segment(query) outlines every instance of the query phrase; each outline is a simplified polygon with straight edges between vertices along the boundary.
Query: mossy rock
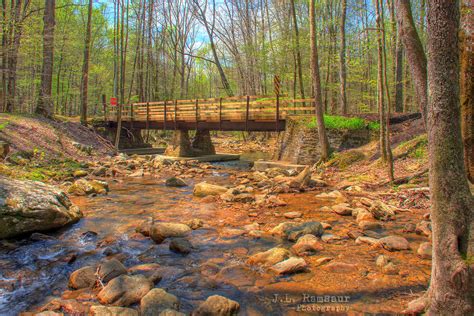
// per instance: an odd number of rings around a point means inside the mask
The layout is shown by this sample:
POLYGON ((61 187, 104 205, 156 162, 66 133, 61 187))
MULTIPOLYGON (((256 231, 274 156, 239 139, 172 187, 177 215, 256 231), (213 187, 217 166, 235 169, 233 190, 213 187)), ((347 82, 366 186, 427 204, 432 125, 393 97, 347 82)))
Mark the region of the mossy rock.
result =
POLYGON ((88 181, 85 179, 80 179, 76 181, 69 187, 68 192, 69 194, 81 196, 85 195, 96 194, 106 194, 109 190, 108 183, 103 181, 94 180, 88 181))
POLYGON ((73 176, 77 178, 79 178, 84 177, 88 175, 88 172, 84 170, 80 169, 79 170, 75 170, 73 173, 73 176))
POLYGON ((428 144, 427 135, 423 134, 416 137, 410 140, 403 142, 396 147, 393 152, 394 157, 399 158, 406 157, 420 159, 427 158, 428 154, 428 144))
POLYGON ((362 160, 366 158, 365 154, 360 151, 354 150, 349 150, 351 151, 347 151, 335 154, 333 158, 326 163, 326 166, 331 167, 337 167, 341 169, 344 169, 357 162, 362 160))

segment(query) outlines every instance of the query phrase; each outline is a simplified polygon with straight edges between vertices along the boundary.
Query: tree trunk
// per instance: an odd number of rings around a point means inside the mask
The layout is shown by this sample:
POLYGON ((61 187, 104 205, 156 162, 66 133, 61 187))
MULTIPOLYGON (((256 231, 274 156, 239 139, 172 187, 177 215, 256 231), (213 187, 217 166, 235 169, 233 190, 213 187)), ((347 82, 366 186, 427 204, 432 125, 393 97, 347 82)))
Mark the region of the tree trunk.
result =
POLYGON ((427 65, 427 61, 425 53, 415 26, 411 10, 410 0, 396 0, 397 18, 400 36, 404 44, 407 60, 407 62, 410 66, 410 70, 415 86, 417 102, 423 117, 424 122, 426 127, 427 109, 427 65))
POLYGON ((340 59, 340 95, 341 111, 343 115, 347 114, 346 88, 346 38, 345 31, 346 15, 347 5, 346 0, 342 0, 341 7, 342 12, 341 15, 341 23, 340 30, 341 36, 340 59))
POLYGON ((385 114, 384 86, 383 69, 383 58, 382 35, 382 24, 381 20, 379 4, 379 0, 374 0, 374 5, 376 9, 377 40, 378 63, 377 72, 377 90, 378 110, 380 126, 380 150, 383 162, 386 163, 388 159, 386 148, 386 123, 387 125, 385 114))
POLYGON ((428 292, 428 315, 474 315, 474 220, 473 216, 474 202, 468 186, 463 161, 463 149, 461 137, 459 91, 459 52, 458 48, 459 14, 459 1, 429 0, 427 17, 428 43, 428 88, 429 94, 428 137, 430 164, 430 173, 429 177, 432 203, 431 214, 433 234, 433 250, 431 280, 428 292))
POLYGON ((460 62, 461 66, 460 77, 460 90, 462 126, 462 135, 464 146, 464 160, 468 178, 474 184, 474 49, 474 36, 473 5, 471 0, 462 0, 461 23, 462 21, 460 36, 461 46, 461 58, 460 62))
POLYGON ((41 79, 41 86, 36 111, 36 113, 47 117, 52 117, 54 112, 54 104, 52 98, 52 80, 54 56, 54 38, 55 16, 55 0, 45 0, 43 39, 43 65, 41 79))
POLYGON ((300 90, 301 98, 305 98, 303 79, 302 73, 301 56, 299 37, 299 32, 297 18, 296 14, 295 1, 291 0, 291 7, 293 23, 295 31, 295 44, 296 56, 296 60, 298 75, 300 90))
POLYGON ((315 20, 315 0, 311 0, 310 5, 310 34, 311 56, 311 71, 313 82, 313 88, 315 100, 315 105, 316 117, 318 125, 318 129, 319 141, 321 149, 321 161, 326 161, 329 157, 329 144, 327 136, 324 122, 322 97, 321 92, 321 84, 319 68, 319 61, 317 45, 316 29, 315 20))
POLYGON ((93 4, 92 0, 89 0, 87 24, 85 41, 84 54, 83 66, 82 71, 81 99, 81 124, 87 127, 88 93, 88 86, 89 64, 90 51, 91 31, 92 9, 92 4, 93 4))
POLYGON ((400 36, 398 36, 397 39, 396 49, 395 72, 395 112, 399 113, 403 112, 403 55, 403 51, 400 36))

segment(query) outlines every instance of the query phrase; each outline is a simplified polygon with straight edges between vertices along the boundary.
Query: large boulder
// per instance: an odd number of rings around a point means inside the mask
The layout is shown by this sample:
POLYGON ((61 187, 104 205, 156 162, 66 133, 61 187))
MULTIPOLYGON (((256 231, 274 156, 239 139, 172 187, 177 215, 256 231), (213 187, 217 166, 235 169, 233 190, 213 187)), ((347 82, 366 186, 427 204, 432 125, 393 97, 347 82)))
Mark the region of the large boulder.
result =
POLYGON ((166 238, 175 237, 184 237, 191 231, 190 227, 184 224, 178 223, 167 223, 157 222, 152 225, 150 231, 150 237, 157 243, 162 243, 166 238))
POLYGON ((104 304, 108 304, 116 306, 128 306, 138 302, 152 289, 154 285, 153 282, 142 275, 136 275, 130 276, 126 275, 122 275, 111 280, 98 294, 97 297, 100 303, 104 304))
POLYGON ((194 190, 193 192, 194 196, 200 197, 211 196, 215 196, 220 195, 226 193, 228 189, 225 187, 218 185, 211 184, 206 182, 202 182, 195 185, 194 190))
POLYGON ((208 297, 206 301, 201 304, 192 314, 194 316, 226 316, 237 315, 239 310, 240 306, 237 302, 218 295, 215 295, 208 297))
POLYGON ((83 216, 78 207, 74 206, 64 192, 50 185, 32 181, 22 181, 0 177, 0 239, 13 237, 28 233, 40 231, 45 231, 64 226, 78 221, 83 216))

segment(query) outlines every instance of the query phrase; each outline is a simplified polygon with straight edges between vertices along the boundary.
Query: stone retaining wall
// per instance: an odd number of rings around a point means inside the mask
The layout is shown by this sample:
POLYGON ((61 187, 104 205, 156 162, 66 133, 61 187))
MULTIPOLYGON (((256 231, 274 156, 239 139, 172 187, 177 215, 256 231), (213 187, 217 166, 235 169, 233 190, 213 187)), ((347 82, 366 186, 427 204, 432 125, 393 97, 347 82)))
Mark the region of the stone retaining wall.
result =
MULTIPOLYGON (((285 132, 281 132, 278 137, 277 146, 274 151, 272 159, 285 161, 297 164, 313 164, 319 160, 320 156, 320 148, 317 127, 311 129, 307 124, 309 116, 296 116, 292 117, 287 117, 285 132)), ((328 129, 327 132, 331 150, 336 151, 358 147, 368 143, 375 135, 367 128, 355 130, 342 130, 328 129)))

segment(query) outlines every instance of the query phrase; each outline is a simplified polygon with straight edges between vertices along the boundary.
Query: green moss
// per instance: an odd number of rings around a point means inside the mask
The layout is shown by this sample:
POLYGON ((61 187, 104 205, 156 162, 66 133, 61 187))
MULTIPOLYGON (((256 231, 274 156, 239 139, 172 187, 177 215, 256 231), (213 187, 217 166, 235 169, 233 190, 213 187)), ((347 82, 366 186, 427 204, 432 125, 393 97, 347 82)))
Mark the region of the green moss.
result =
POLYGON ((0 123, 0 131, 7 127, 8 126, 10 122, 8 121, 0 123))
POLYGON ((426 159, 428 156, 428 143, 427 136, 428 135, 424 134, 409 140, 401 143, 395 148, 394 153, 395 156, 406 156, 410 158, 419 159, 426 159))
POLYGON ((466 264, 469 265, 473 265, 474 263, 474 255, 463 255, 463 259, 466 264))
POLYGON ((353 150, 349 150, 351 151, 347 151, 335 154, 333 158, 326 163, 326 166, 332 166, 337 167, 341 169, 344 169, 355 163, 364 159, 365 159, 365 155, 361 151, 353 150))
MULTIPOLYGON (((372 130, 376 130, 379 129, 379 123, 375 122, 368 122, 362 118, 354 117, 345 117, 341 116, 325 115, 324 118, 325 127, 328 129, 345 130, 358 130, 368 128, 372 130)), ((308 120, 305 123, 307 127, 312 129, 317 127, 317 122, 316 117, 313 117, 308 120)))

